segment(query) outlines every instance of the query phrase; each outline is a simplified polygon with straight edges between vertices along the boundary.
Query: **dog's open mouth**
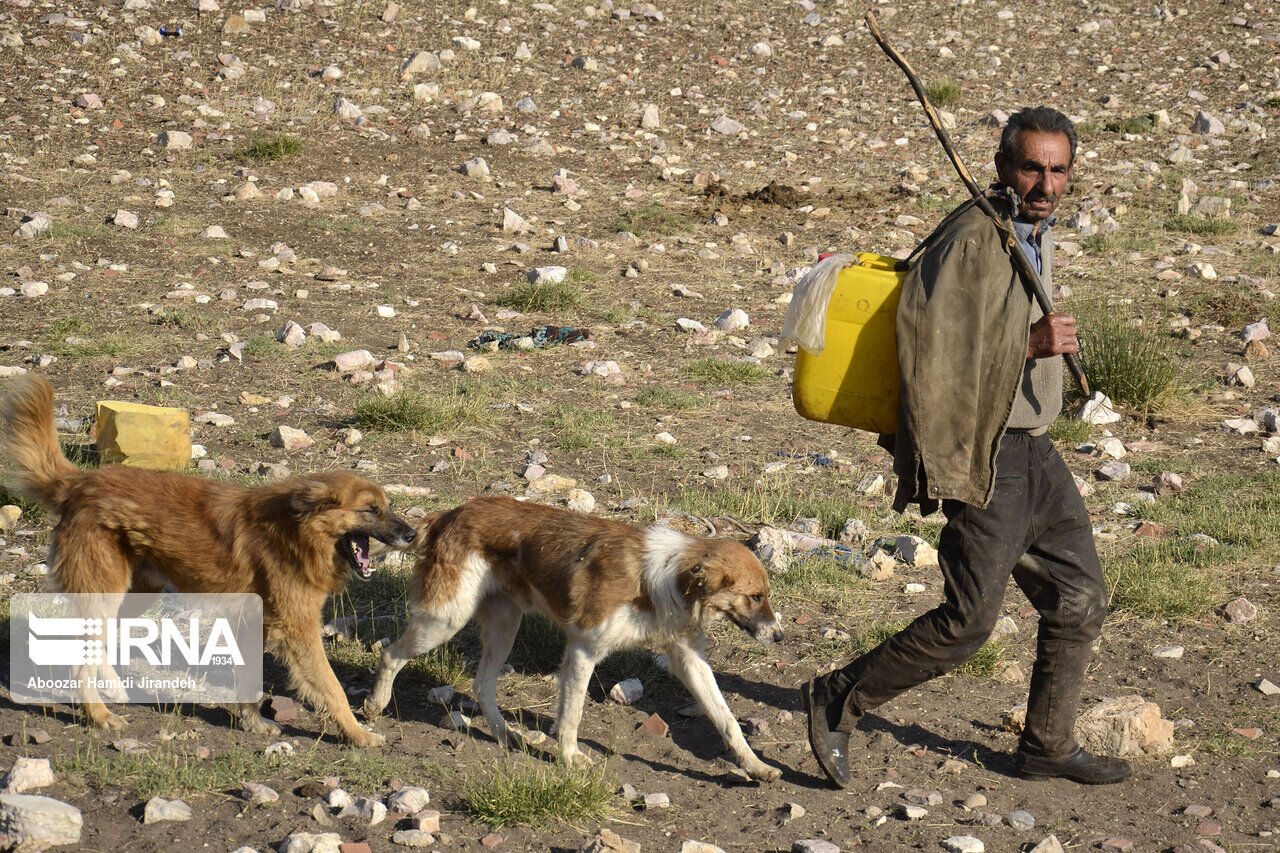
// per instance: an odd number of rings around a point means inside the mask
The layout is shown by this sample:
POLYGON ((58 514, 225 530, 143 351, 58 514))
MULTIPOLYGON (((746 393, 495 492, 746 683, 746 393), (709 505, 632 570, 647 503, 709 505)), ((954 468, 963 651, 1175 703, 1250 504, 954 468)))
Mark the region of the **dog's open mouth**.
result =
POLYGON ((338 541, 337 550, 347 561, 355 573, 363 580, 368 580, 372 574, 370 550, 370 538, 367 534, 360 532, 351 532, 338 541))

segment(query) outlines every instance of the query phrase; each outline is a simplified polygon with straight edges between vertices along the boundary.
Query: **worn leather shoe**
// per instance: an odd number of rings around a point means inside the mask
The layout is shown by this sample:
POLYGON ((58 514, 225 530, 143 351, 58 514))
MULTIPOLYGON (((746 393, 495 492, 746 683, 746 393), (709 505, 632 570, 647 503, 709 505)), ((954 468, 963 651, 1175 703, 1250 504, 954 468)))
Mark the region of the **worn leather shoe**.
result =
POLYGON ((1027 779, 1062 778, 1083 784, 1094 785, 1119 783, 1131 776, 1131 768, 1128 762, 1117 758, 1093 755, 1079 747, 1075 752, 1063 758, 1052 759, 1021 751, 1016 754, 1017 769, 1020 776, 1027 779))
POLYGON ((851 782, 848 759, 849 733, 833 731, 829 728, 825 705, 817 701, 814 695, 814 682, 810 681, 801 686, 802 701, 808 720, 808 734, 810 746, 822 770, 832 783, 841 788, 846 788, 851 782))

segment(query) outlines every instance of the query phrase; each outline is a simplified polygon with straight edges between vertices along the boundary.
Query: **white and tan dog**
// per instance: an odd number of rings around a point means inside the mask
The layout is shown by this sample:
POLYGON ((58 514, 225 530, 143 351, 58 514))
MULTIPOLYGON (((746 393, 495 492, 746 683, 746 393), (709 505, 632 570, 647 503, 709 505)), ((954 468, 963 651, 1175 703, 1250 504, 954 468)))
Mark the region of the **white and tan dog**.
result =
POLYGON ((770 606, 768 577, 753 553, 736 541, 697 539, 664 527, 637 528, 626 524, 508 498, 478 498, 423 523, 415 550, 420 552, 410 583, 410 623, 406 632, 382 654, 375 687, 363 706, 366 716, 376 716, 389 704, 394 677, 411 659, 447 641, 474 617, 484 646, 475 681, 476 695, 494 737, 506 747, 512 735, 496 702, 496 678, 511 649, 524 611, 537 610, 557 622, 567 634, 556 726, 561 755, 569 764, 590 762, 578 747, 578 730, 589 679, 596 665, 613 650, 644 646, 661 647, 669 657, 670 669, 688 688, 724 740, 740 767, 756 780, 773 781, 782 773, 755 756, 719 689, 705 655, 705 627, 716 618, 727 618, 764 644, 783 638, 778 618, 770 606))

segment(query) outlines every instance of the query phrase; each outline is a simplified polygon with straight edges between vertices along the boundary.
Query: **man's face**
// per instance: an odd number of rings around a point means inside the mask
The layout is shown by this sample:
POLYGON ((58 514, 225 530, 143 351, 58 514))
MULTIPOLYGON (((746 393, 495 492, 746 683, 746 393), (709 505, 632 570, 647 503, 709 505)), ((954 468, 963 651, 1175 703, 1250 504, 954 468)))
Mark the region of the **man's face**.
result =
POLYGON ((1018 133, 1014 156, 1007 160, 997 151, 995 161, 1000 182, 1014 189, 1021 198, 1019 213, 1025 219, 1038 223, 1049 218, 1057 208, 1069 180, 1071 165, 1070 142, 1065 134, 1051 131, 1024 131, 1018 133))

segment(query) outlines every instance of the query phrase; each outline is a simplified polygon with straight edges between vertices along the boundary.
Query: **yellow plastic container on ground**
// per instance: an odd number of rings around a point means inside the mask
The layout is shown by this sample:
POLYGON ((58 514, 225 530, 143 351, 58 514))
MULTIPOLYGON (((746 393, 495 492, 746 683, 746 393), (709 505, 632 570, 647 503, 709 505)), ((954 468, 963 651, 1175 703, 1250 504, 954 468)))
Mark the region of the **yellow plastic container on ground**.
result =
POLYGON ((101 462, 158 470, 181 470, 189 464, 192 454, 190 438, 189 415, 185 409, 158 407, 122 401, 98 401, 96 418, 97 442, 101 462))
POLYGON ((858 253, 856 263, 841 271, 827 308, 824 351, 816 357, 802 349, 798 351, 793 383, 793 399, 797 412, 807 419, 843 425, 875 433, 896 433, 900 378, 896 346, 896 315, 904 272, 895 271, 897 259, 871 253, 858 253))

